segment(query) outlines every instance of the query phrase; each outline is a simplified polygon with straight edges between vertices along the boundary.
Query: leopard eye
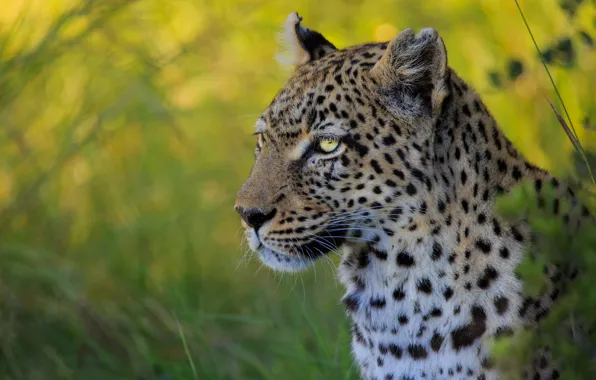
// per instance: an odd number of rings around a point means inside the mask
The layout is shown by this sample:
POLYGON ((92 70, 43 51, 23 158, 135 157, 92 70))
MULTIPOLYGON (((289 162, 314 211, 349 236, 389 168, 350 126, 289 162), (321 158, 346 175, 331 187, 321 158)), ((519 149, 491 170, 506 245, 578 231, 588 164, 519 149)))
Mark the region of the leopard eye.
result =
POLYGON ((324 153, 333 153, 338 148, 340 144, 340 140, 336 138, 332 137, 325 137, 318 141, 318 148, 324 153))

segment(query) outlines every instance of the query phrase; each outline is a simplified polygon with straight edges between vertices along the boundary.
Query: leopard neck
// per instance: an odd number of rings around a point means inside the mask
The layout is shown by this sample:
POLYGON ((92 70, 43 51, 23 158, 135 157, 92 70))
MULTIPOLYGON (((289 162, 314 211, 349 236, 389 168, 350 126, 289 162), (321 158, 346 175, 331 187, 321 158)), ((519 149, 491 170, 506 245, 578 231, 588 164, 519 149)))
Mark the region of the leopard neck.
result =
POLYGON ((401 159, 401 168, 409 171, 401 196, 395 203, 395 211, 388 219, 378 214, 378 225, 371 225, 362 242, 346 245, 339 270, 340 280, 346 287, 346 293, 342 300, 353 322, 353 350, 366 378, 374 378, 392 363, 401 363, 397 373, 429 372, 439 377, 441 365, 464 366, 479 374, 482 370, 481 365, 488 357, 483 337, 498 333, 497 326, 517 326, 521 297, 500 298, 499 292, 515 295, 521 293, 521 284, 512 270, 496 274, 499 260, 506 260, 510 269, 520 262, 524 245, 529 233, 525 225, 509 225, 493 215, 492 208, 496 195, 510 189, 524 177, 538 175, 544 172, 527 163, 504 136, 478 96, 453 72, 449 81, 451 90, 435 127, 434 138, 417 141, 401 159), (430 367, 423 359, 438 357, 437 368, 430 367), (392 353, 381 360, 378 355, 388 351, 392 353), (498 292, 491 286, 494 282, 500 283, 498 292))

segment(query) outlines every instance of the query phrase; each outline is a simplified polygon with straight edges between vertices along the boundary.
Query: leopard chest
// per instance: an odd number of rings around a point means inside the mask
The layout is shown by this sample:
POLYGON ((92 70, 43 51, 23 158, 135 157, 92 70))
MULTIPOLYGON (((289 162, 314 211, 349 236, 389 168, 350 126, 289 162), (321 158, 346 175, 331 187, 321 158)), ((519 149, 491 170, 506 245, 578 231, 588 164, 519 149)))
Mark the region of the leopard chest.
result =
POLYGON ((457 244, 448 237, 429 237, 415 243, 398 244, 380 241, 379 244, 345 247, 344 260, 340 267, 340 278, 347 291, 342 300, 352 320, 353 353, 361 369, 362 376, 367 379, 380 378, 439 378, 450 376, 454 378, 493 378, 497 376, 488 364, 487 339, 504 330, 508 331, 519 325, 517 310, 522 302, 518 295, 521 285, 515 278, 513 267, 501 266, 492 271, 499 260, 481 252, 470 253, 467 245, 457 244), (487 255, 474 259, 473 254, 487 255))

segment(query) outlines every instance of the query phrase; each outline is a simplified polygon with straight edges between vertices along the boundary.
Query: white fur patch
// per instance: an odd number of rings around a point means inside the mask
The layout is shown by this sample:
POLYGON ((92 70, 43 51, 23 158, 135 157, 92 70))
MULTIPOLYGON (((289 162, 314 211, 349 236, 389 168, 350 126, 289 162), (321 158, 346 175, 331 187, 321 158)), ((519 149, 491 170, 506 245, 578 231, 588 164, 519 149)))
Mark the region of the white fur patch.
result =
POLYGON ((266 247, 262 247, 258 252, 260 260, 267 266, 275 271, 286 272, 301 272, 314 265, 315 261, 311 259, 303 258, 299 258, 295 256, 291 256, 278 253, 266 247))
POLYGON ((258 134, 260 134, 265 132, 267 128, 267 125, 265 121, 261 118, 256 121, 255 132, 253 133, 258 134))
POLYGON ((292 151, 290 151, 289 158, 292 160, 296 160, 300 159, 308 148, 311 143, 312 142, 308 139, 303 139, 305 140, 302 140, 296 145, 292 151))
POLYGON ((276 54, 276 60, 283 65, 293 66, 304 63, 309 59, 309 55, 302 47, 296 35, 296 25, 300 23, 302 19, 297 12, 292 12, 287 18, 284 25, 284 30, 277 34, 278 47, 278 51, 276 54))

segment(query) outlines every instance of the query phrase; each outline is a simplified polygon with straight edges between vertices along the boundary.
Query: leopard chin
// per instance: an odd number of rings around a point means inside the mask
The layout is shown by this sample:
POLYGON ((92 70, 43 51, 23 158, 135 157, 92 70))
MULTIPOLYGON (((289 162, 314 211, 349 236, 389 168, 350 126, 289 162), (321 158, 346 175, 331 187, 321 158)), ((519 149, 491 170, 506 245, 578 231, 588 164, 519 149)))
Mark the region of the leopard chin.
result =
POLYGON ((264 264, 275 271, 290 272, 301 272, 315 265, 316 259, 279 253, 267 247, 261 246, 257 252, 260 259, 264 264))

